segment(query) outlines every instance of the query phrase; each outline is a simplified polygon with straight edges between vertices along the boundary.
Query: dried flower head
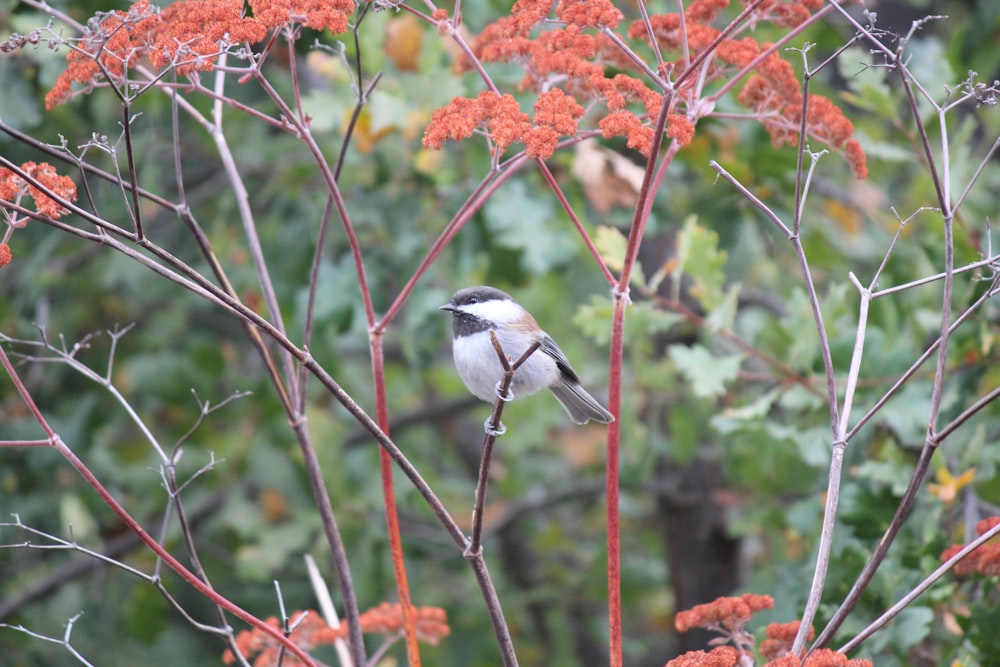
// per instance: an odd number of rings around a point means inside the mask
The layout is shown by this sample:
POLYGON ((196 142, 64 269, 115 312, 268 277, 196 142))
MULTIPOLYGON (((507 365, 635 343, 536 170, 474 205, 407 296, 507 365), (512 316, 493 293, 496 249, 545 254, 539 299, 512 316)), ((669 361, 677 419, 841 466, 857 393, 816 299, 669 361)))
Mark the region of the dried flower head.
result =
MULTIPOLYGON (((236 647, 244 657, 257 656, 254 662, 255 667, 270 667, 278 665, 279 654, 282 658, 282 664, 295 667, 303 663, 293 656, 282 653, 277 642, 270 636, 256 628, 248 631, 241 631, 235 638, 236 647)), ((316 611, 296 611, 290 617, 290 625, 294 627, 288 638, 305 651, 309 651, 322 644, 332 643, 339 636, 338 631, 328 626, 316 611)), ((234 664, 236 659, 231 650, 227 649, 223 654, 223 664, 234 664)), ((270 617, 264 622, 275 630, 282 630, 281 625, 276 617, 270 617)))
POLYGON ((301 24, 316 30, 328 30, 335 35, 347 31, 349 18, 355 8, 354 0, 251 0, 250 4, 254 16, 271 29, 287 24, 301 24))
MULTIPOLYGON (((772 660, 783 656, 791 650, 792 644, 800 626, 800 620, 782 624, 778 623, 769 624, 765 630, 766 639, 760 645, 760 653, 765 659, 772 660)), ((807 639, 812 641, 814 634, 814 628, 810 628, 807 639)))
MULTIPOLYGON (((851 139, 854 127, 829 99, 812 94, 806 102, 793 68, 777 51, 760 58, 770 48, 751 37, 729 37, 713 24, 730 5, 732 0, 692 0, 682 12, 664 12, 633 21, 622 34, 617 33, 623 14, 608 0, 517 0, 510 13, 485 27, 471 43, 472 55, 482 63, 507 62, 518 64, 525 72, 519 89, 541 94, 557 86, 587 109, 601 102, 608 111, 593 118, 604 137, 625 137, 628 146, 649 156, 655 139, 652 125, 669 90, 670 111, 665 135, 683 145, 692 141, 698 119, 713 112, 715 100, 708 93, 709 85, 737 75, 747 77, 737 101, 753 110, 753 117, 767 129, 775 146, 795 144, 803 126, 807 135, 842 153, 858 179, 867 176, 866 156, 857 140, 851 139), (655 43, 664 61, 642 64, 642 51, 635 42, 655 43), (684 72, 696 64, 697 72, 684 72)), ((746 18, 747 26, 766 21, 788 29, 801 24, 823 5, 823 0, 762 0, 746 18)), ((532 129, 518 137, 532 156, 546 155, 556 144, 558 130, 535 119, 532 129)), ((435 116, 425 138, 425 146, 439 146, 445 137, 469 136, 468 130, 452 131, 440 126, 446 116, 454 117, 459 110, 454 104, 447 115, 435 116)), ((472 69, 472 63, 463 55, 458 63, 459 69, 472 69)), ((471 122, 467 119, 459 124, 466 129, 471 122)))
POLYGON ((70 177, 58 174, 52 164, 29 161, 22 164, 20 168, 23 173, 38 182, 41 187, 35 185, 15 171, 0 167, 0 203, 5 202, 19 205, 26 194, 33 199, 36 210, 41 214, 57 219, 66 214, 68 210, 51 196, 55 196, 67 201, 75 201, 77 197, 76 185, 70 177))
POLYGON ((830 649, 823 648, 812 651, 804 661, 795 655, 786 655, 766 663, 764 667, 872 667, 872 663, 864 659, 850 659, 845 655, 830 649))
POLYGON ((720 646, 708 652, 702 651, 694 651, 688 652, 668 662, 665 667, 735 667, 738 663, 741 654, 735 648, 727 646, 720 646))
POLYGON ((263 40, 267 33, 267 25, 257 17, 244 17, 244 4, 242 0, 180 0, 162 9, 159 26, 149 35, 151 42, 148 55, 155 68, 162 69, 173 66, 179 75, 187 75, 197 71, 212 71, 217 58, 231 45, 243 43, 255 43, 263 40))
POLYGON ((993 516, 982 519, 976 523, 975 530, 977 536, 982 536, 1000 524, 1000 516, 993 516))
POLYGON ((557 88, 539 95, 534 107, 534 119, 522 112, 516 99, 509 94, 501 96, 491 91, 484 91, 475 99, 456 97, 446 106, 435 111, 423 137, 423 147, 439 149, 448 139, 462 140, 478 131, 490 139, 495 154, 499 155, 513 143, 523 143, 529 157, 549 158, 554 151, 560 136, 576 134, 577 122, 585 111, 575 99, 557 88))
POLYGON ((118 10, 96 14, 88 23, 81 38, 67 55, 67 68, 57 79, 52 89, 46 96, 46 108, 51 109, 66 100, 72 94, 72 83, 79 83, 92 88, 100 78, 106 77, 115 82, 120 82, 128 69, 134 66, 142 57, 148 45, 147 37, 160 21, 158 10, 146 0, 137 0, 126 13, 118 10))
POLYGON ((714 630, 741 630, 755 613, 773 607, 774 601, 770 595, 746 594, 740 597, 721 597, 712 602, 696 606, 689 610, 678 613, 675 618, 675 626, 679 632, 685 632, 693 628, 702 628, 714 630))
MULTIPOLYGON (((954 567, 955 574, 959 576, 968 576, 974 574, 980 574, 988 576, 995 576, 1000 575, 1000 537, 994 537, 978 547, 961 559, 954 567)), ((978 536, 982 536, 1000 524, 1000 517, 995 516, 983 519, 977 522, 975 529, 978 536)), ((942 562, 949 560, 962 550, 966 545, 959 543, 950 546, 941 553, 940 558, 942 562)))
POLYGON ((119 11, 100 13, 90 20, 84 33, 67 55, 67 67, 46 97, 46 105, 50 110, 73 95, 73 84, 82 84, 86 91, 104 81, 120 86, 125 84, 129 71, 142 62, 158 70, 172 68, 181 76, 213 70, 218 57, 237 45, 252 45, 263 41, 270 31, 293 25, 302 25, 319 30, 328 29, 335 33, 346 32, 349 17, 354 9, 354 0, 252 0, 249 4, 253 15, 247 13, 244 0, 179 0, 161 10, 147 0, 137 0, 127 12, 119 11))
MULTIPOLYGON (((363 632, 367 633, 390 634, 402 632, 404 627, 404 620, 401 604, 383 603, 361 614, 360 621, 363 632)), ((413 610, 415 614, 415 632, 419 640, 432 645, 436 645, 444 638, 450 635, 450 628, 447 623, 446 611, 438 607, 417 607, 413 610)))
MULTIPOLYGON (((316 611, 292 613, 291 617, 294 628, 289 638, 305 651, 309 651, 322 644, 328 644, 346 636, 347 629, 345 624, 335 629, 328 626, 316 611)), ((253 663, 255 667, 270 667, 278 665, 279 645, 269 636, 257 629, 238 632, 235 642, 240 653, 245 657, 257 656, 253 663)), ((403 631, 403 617, 401 604, 383 603, 359 615, 362 632, 374 634, 397 634, 403 631)), ((450 634, 445 611, 437 607, 416 607, 415 629, 418 640, 435 645, 450 634)), ((295 657, 284 653, 281 665, 295 667, 301 664, 295 657)), ((223 664, 233 664, 237 659, 229 649, 223 653, 223 664)), ((270 616, 265 623, 276 629, 280 628, 278 619, 270 616)))

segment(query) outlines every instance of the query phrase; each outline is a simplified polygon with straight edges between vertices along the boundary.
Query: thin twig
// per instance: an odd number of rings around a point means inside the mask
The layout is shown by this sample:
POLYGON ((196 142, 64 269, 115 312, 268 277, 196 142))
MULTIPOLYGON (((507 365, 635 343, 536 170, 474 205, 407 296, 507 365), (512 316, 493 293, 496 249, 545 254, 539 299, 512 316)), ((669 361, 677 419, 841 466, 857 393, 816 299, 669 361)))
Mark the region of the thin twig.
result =
POLYGON ((102 500, 127 526, 135 534, 160 558, 189 584, 214 603, 286 646, 298 658, 306 664, 316 666, 309 655, 270 626, 221 595, 201 580, 161 546, 141 526, 110 493, 76 454, 64 444, 59 435, 52 429, 24 385, 4 349, 0 345, 0 361, 13 383, 18 394, 33 417, 49 438, 52 446, 85 480, 98 494, 102 500))
POLYGON ((473 509, 471 539, 466 550, 466 556, 480 553, 482 536, 484 508, 493 448, 496 438, 504 432, 501 419, 506 401, 503 397, 508 396, 515 372, 541 345, 541 341, 536 341, 513 363, 509 360, 495 333, 491 328, 490 338, 503 369, 503 374, 497 389, 497 397, 484 440, 473 509))
POLYGON ((74 624, 84 613, 80 612, 71 617, 67 622, 66 629, 62 638, 56 638, 35 632, 21 625, 11 625, 0 622, 0 627, 10 628, 28 635, 34 638, 61 645, 79 662, 88 667, 94 667, 92 663, 85 659, 81 653, 70 643, 70 638, 74 624))

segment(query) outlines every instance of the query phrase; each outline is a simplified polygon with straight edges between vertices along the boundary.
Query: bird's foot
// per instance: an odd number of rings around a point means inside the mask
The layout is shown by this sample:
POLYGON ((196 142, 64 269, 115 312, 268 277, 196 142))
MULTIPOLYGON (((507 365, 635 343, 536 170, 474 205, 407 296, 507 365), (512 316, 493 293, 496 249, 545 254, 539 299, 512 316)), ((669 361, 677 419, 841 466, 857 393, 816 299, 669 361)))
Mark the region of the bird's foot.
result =
POLYGON ((505 425, 500 421, 495 429, 491 423, 492 417, 484 422, 485 433, 489 436, 496 437, 502 436, 507 430, 505 425))
POLYGON ((513 401, 514 397, 513 393, 509 387, 506 394, 501 393, 501 389, 502 381, 498 381, 496 388, 496 394, 502 401, 506 402, 513 401))

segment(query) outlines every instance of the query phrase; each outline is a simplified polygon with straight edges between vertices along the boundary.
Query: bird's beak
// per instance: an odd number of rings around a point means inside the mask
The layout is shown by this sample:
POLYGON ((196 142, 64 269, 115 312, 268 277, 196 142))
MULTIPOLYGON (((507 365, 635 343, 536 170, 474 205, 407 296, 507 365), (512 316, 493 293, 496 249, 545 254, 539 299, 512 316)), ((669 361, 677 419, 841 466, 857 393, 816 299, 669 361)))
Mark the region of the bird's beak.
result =
POLYGON ((455 312, 458 310, 457 309, 453 303, 450 302, 448 303, 440 306, 439 309, 442 310, 455 312))

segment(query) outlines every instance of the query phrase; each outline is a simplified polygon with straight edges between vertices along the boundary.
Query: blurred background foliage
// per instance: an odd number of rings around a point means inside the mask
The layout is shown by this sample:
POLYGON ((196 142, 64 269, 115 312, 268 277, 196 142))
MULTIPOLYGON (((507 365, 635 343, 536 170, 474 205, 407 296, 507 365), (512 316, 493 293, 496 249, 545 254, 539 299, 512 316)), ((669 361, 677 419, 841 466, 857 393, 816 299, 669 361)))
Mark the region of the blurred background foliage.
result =
MULTIPOLYGON (((681 151, 653 210, 642 260, 647 280, 662 268, 688 280, 661 282, 660 300, 638 285, 628 319, 622 426, 623 597, 628 665, 661 665, 680 650, 703 647, 705 636, 678 637, 671 622, 675 610, 733 591, 770 593, 778 604, 751 627, 797 618, 808 589, 826 485, 831 431, 816 333, 795 257, 779 232, 707 166, 714 158, 788 221, 793 207, 795 150, 775 147, 754 122, 702 121, 693 144, 681 151)), ((184 445, 181 478, 216 460, 183 494, 214 587, 262 617, 278 613, 272 580, 279 580, 288 609, 314 607, 301 556, 308 551, 326 564, 326 549, 287 420, 237 322, 118 254, 30 224, 13 236, 14 262, 0 273, 0 332, 13 337, 73 342, 98 332, 78 358, 102 374, 109 358, 111 329, 134 326, 118 343, 112 379, 164 447, 170 447, 196 423, 202 400, 217 404, 236 392, 251 392, 214 412, 184 445)), ((387 382, 394 438, 457 517, 469 515, 486 406, 470 399, 450 364, 450 321, 436 310, 458 287, 485 282, 506 289, 535 314, 597 394, 606 380, 611 297, 583 244, 539 175, 527 168, 503 186, 443 254, 387 332, 387 382)), ((602 429, 571 428, 555 401, 543 396, 509 405, 490 492, 486 551, 523 665, 600 665, 607 661, 602 429)), ((384 310, 490 164, 485 147, 474 140, 426 151, 419 140, 431 112, 456 95, 475 95, 481 86, 474 76, 453 74, 454 53, 433 31, 403 12, 370 13, 360 32, 364 77, 384 73, 362 116, 339 181, 362 244, 376 309, 384 310)), ((858 296, 847 275, 868 283, 898 228, 890 206, 903 218, 935 200, 900 86, 857 45, 811 83, 845 109, 869 158, 870 178, 859 183, 837 155, 822 157, 806 209, 802 237, 816 279, 839 377, 845 377, 855 338, 858 296)), ((0 549, 0 617, 55 637, 79 611, 72 644, 95 665, 216 664, 224 646, 187 625, 150 586, 77 553, 0 549)), ((1000 408, 991 406, 952 436, 935 461, 940 487, 925 490, 874 584, 840 635, 847 639, 929 573, 946 545, 965 539, 970 516, 999 502, 1000 408), (970 485, 953 481, 973 469, 970 485)), ((285 316, 294 330, 302 326, 312 245, 327 195, 312 160, 297 140, 230 111, 226 120, 285 316)), ((928 365, 860 431, 849 448, 834 553, 821 622, 836 608, 893 514, 925 436, 932 370, 928 365)), ((137 518, 156 528, 167 504, 156 456, 108 392, 62 364, 22 364, 32 394, 60 434, 137 518)), ((374 444, 330 398, 314 387, 309 416, 363 609, 394 598, 374 444)), ((462 557, 402 477, 397 487, 414 603, 446 608, 453 634, 439 646, 422 648, 426 665, 494 665, 499 660, 478 589, 462 557)), ((951 579, 934 588, 858 652, 880 665, 998 664, 995 634, 973 630, 996 624, 996 599, 951 579)), ((1000 74, 998 9, 991 0, 876 2, 880 26, 902 33, 928 12, 949 17, 927 25, 910 44, 910 67, 939 100, 974 70, 987 82, 1000 74)), ((123 536, 123 527, 53 451, 4 449, 0 461, 0 514, 101 551, 123 536)), ((39 47, 0 58, 0 118, 44 141, 79 146, 96 134, 119 137, 120 110, 111 93, 102 90, 45 113, 41 101, 65 63, 63 55, 39 47)), ((366 326, 347 242, 333 232, 323 264, 312 353, 367 410, 373 406, 366 326)), ((854 418, 862 415, 929 344, 939 326, 941 284, 936 282, 873 303, 854 418)), ((210 137, 182 117, 180 139, 191 203, 240 293, 252 299, 256 279, 210 137)), ((346 37, 315 34, 299 41, 306 109, 331 161, 339 151, 351 109, 354 45, 346 37)), ((548 163, 603 251, 613 260, 632 211, 607 199, 625 189, 636 158, 611 141, 601 147, 625 155, 615 179, 581 179, 596 168, 582 152, 560 152, 548 163)), ((953 338, 944 415, 952 418, 998 382, 997 307, 988 303, 953 338)), ((138 102, 136 167, 143 186, 168 198, 175 191, 168 101, 151 93, 138 102)), ((879 286, 900 285, 936 273, 944 266, 940 215, 926 211, 906 225, 879 286)), ((996 109, 969 105, 949 114, 951 181, 960 192, 1000 130, 996 109)), ((956 266, 977 260, 986 250, 1000 179, 994 160, 972 190, 956 227, 956 266)), ((4 629, 0 649, 9 665, 68 664, 65 649, 4 629)), ((151 209, 147 229, 160 245, 206 270, 183 225, 151 209)), ((7 381, 0 383, 0 430, 5 438, 40 437, 7 381)), ((813 66, 852 37, 844 23, 832 20, 802 36, 813 66)), ((47 23, 41 14, 8 1, 0 10, 0 35, 47 23)), ((506 2, 478 0, 462 3, 465 23, 473 32, 509 10, 506 2)), ((208 602, 167 574, 167 586, 194 618, 211 618, 208 602)), ((956 313, 989 285, 970 272, 955 280, 956 313)), ((121 216, 116 189, 101 183, 93 191, 98 212, 121 216)), ((117 557, 147 572, 155 565, 149 553, 132 545, 117 557)), ((106 2, 53 3, 83 22, 106 2)), ((503 90, 515 90, 521 72, 501 65, 490 70, 503 90)), ((15 162, 41 158, 4 136, 0 150, 15 162)), ((268 104, 252 85, 229 89, 250 105, 268 104)), ((270 79, 289 95, 287 70, 274 63, 270 79)), ((20 531, 1 529, 0 543, 23 542, 20 531)), ((177 554, 183 549, 174 526, 166 543, 177 554)), ((755 38, 774 39, 773 27, 760 26, 755 38)), ((739 112, 731 97, 718 110, 739 112)), ((940 131, 927 115, 932 141, 940 131)))

